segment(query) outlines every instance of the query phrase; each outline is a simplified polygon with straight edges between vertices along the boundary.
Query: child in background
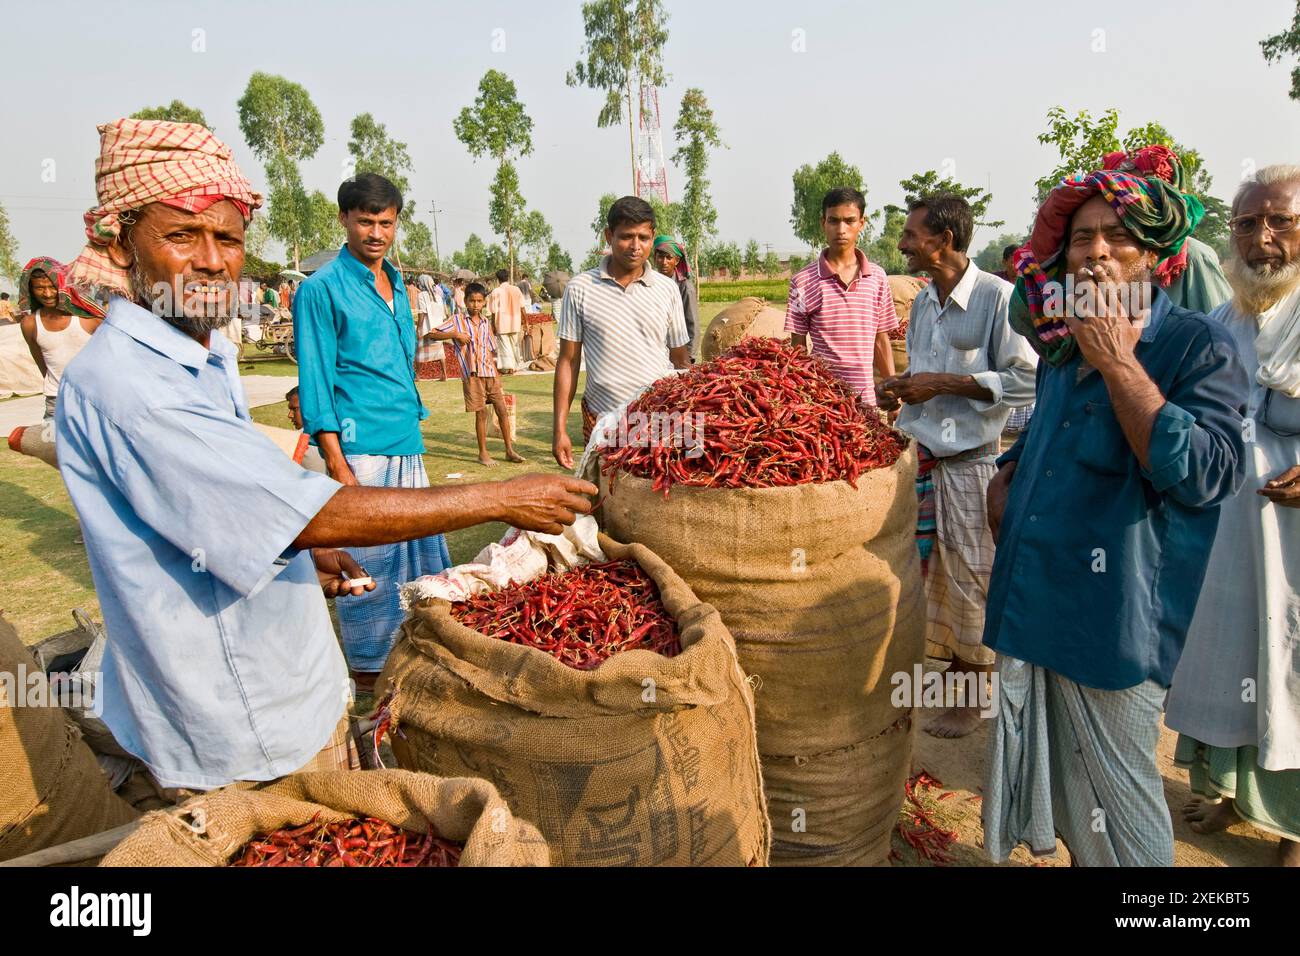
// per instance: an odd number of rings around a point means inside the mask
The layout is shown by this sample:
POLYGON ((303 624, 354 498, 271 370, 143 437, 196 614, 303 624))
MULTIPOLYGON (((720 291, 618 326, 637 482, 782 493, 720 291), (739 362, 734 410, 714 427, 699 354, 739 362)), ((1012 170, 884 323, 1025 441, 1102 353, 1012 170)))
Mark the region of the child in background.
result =
POLYGON ((489 466, 495 463, 486 448, 487 408, 489 402, 495 410, 504 441, 506 457, 510 462, 521 463, 526 460, 515 451, 510 436, 505 398, 496 367, 496 345, 490 322, 483 314, 488 291, 481 283, 469 283, 464 292, 465 314, 454 314, 430 336, 436 340, 452 340, 461 369, 466 412, 476 413, 475 424, 480 463, 489 466))

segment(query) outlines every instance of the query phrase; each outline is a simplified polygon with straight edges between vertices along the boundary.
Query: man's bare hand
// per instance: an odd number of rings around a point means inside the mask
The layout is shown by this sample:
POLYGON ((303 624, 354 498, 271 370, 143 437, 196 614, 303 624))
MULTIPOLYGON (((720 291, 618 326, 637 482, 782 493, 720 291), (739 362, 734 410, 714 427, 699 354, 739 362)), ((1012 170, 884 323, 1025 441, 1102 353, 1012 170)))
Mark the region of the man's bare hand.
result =
POLYGON ((885 411, 892 412, 896 411, 901 404, 894 391, 895 385, 906 377, 906 375, 900 376, 890 376, 875 385, 875 390, 878 407, 885 411))
POLYGON ((572 442, 566 431, 553 437, 553 454, 556 461, 561 467, 570 470, 574 468, 574 461, 572 451, 572 442))
POLYGON ((1288 469, 1266 483, 1256 492, 1279 506, 1294 508, 1300 508, 1300 464, 1288 469))
POLYGON ((907 405, 921 404, 945 392, 949 376, 943 373, 918 373, 904 375, 892 386, 891 391, 898 400, 907 405))
POLYGON ((1011 462, 1002 467, 990 482, 986 495, 987 513, 989 526, 994 542, 997 542, 1009 494, 1010 485, 1016 466, 1016 462, 1011 462))
POLYGON ((1064 319, 1076 341, 1084 359, 1092 366, 1100 371, 1134 361, 1134 351, 1142 331, 1141 325, 1133 322, 1124 307, 1125 297, 1117 284, 1107 281, 1099 283, 1084 282, 1077 285, 1073 311, 1067 308, 1064 319))
POLYGON ((373 591, 376 586, 372 579, 368 583, 351 586, 347 579, 358 579, 367 578, 366 572, 346 551, 328 548, 312 548, 312 556, 323 592, 327 598, 350 595, 359 596, 368 591, 373 591))
POLYGON ((329 476, 344 486, 356 486, 360 484, 344 458, 336 461, 327 461, 326 466, 329 476))
POLYGON ((571 525, 578 514, 589 514, 592 509, 591 497, 598 495, 598 488, 590 483, 573 477, 535 474, 529 474, 503 482, 498 486, 504 512, 501 519, 514 527, 549 534, 561 534, 564 526, 571 525))

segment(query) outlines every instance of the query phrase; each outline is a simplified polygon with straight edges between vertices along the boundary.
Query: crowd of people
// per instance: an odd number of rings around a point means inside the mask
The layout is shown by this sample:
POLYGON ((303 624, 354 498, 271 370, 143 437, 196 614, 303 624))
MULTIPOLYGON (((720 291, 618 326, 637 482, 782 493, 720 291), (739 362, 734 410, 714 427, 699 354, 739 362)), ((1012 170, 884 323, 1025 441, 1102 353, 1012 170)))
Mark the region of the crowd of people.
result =
MULTIPOLYGON (((866 200, 855 188, 831 189, 821 203, 825 250, 791 278, 785 329, 916 444, 917 543, 927 602, 927 654, 997 693, 984 802, 985 846, 1000 861, 1018 844, 1049 853, 1060 836, 1080 865, 1173 865, 1173 831, 1155 751, 1162 721, 1179 733, 1178 756, 1200 798, 1182 811, 1204 833, 1244 819, 1279 838, 1279 861, 1300 865, 1300 594, 1291 570, 1300 521, 1300 166, 1269 166, 1241 185, 1233 201, 1227 263, 1191 235, 1204 214, 1171 150, 1149 146, 1064 181, 1045 198, 1027 241, 1004 251, 1006 276, 984 272, 968 256, 975 217, 959 195, 911 200, 899 245, 910 271, 930 277, 904 318, 896 314, 887 275, 860 250, 866 200), (897 372, 890 336, 906 318, 907 370, 897 372)), ((417 378, 434 376, 450 342, 484 465, 489 406, 515 463, 501 380, 520 366, 520 332, 534 297, 528 282, 405 277, 388 260, 404 198, 383 176, 361 174, 341 184, 337 204, 347 239, 336 258, 305 280, 260 292, 266 305, 291 311, 300 374, 289 415, 319 449, 328 474, 301 469, 250 426, 233 342, 218 333, 238 312, 244 229, 261 202, 220 141, 202 126, 126 119, 101 126, 96 207, 86 215, 88 244, 71 267, 33 259, 19 286, 24 332, 46 380, 61 472, 79 517, 110 640, 103 664, 104 721, 161 785, 183 793, 312 768, 356 766, 345 723, 351 688, 373 685, 403 619, 396 585, 450 566, 444 533, 488 520, 553 533, 590 510, 595 487, 576 478, 535 474, 500 482, 429 487, 417 378), (330 624, 325 598, 336 596, 342 651, 330 624), (161 301, 155 291, 182 283, 188 294, 161 301)), ((657 232, 653 207, 629 195, 608 209, 606 257, 570 281, 558 308, 551 453, 564 470, 576 466, 568 420, 583 370, 583 440, 654 381, 692 364, 700 334, 696 290, 683 244, 657 232)), ((980 702, 952 698, 925 728, 937 737, 962 738, 980 726, 980 702)))

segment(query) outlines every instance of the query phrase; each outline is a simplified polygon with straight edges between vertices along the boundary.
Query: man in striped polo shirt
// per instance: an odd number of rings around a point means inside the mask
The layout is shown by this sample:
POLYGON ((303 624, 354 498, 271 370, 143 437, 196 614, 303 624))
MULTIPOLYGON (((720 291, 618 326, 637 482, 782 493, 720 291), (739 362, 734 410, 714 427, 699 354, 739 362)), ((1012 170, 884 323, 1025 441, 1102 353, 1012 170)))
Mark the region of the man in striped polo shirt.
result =
POLYGON ((879 368, 882 378, 894 375, 893 355, 888 333, 899 326, 885 272, 856 247, 865 224, 865 196, 855 188, 836 188, 827 193, 822 200, 822 224, 827 246, 817 260, 797 273, 791 278, 785 328, 792 336, 792 344, 806 348, 811 335, 811 351, 854 388, 865 404, 876 405, 874 370, 879 368))
POLYGON ((561 346, 554 381, 553 455, 562 468, 574 468, 572 444, 567 432, 567 420, 584 354, 587 375, 582 407, 584 440, 588 440, 597 418, 628 403, 657 379, 689 367, 689 343, 680 291, 675 281, 655 271, 648 263, 655 239, 655 215, 649 204, 635 196, 624 196, 609 208, 605 238, 611 251, 598 266, 574 277, 566 287, 560 308, 557 331, 561 346))

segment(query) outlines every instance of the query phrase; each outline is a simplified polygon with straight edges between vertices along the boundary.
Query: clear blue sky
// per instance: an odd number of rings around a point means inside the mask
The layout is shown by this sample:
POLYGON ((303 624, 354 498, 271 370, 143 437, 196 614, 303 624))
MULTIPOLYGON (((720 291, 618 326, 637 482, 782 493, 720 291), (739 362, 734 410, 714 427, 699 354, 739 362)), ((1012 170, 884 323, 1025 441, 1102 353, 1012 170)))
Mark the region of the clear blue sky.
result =
MULTIPOLYGON (((792 170, 836 150, 864 171, 871 208, 901 200, 900 178, 950 162, 959 180, 993 190, 992 215, 1019 231, 1030 222, 1033 181, 1052 167, 1054 155, 1035 141, 1049 107, 1121 109, 1121 128, 1155 120, 1206 157, 1218 195, 1229 199, 1245 163, 1300 162, 1300 104, 1287 99, 1290 65, 1268 67, 1258 42, 1291 22, 1294 0, 1191 0, 1103 5, 1001 2, 729 2, 664 0, 670 15, 666 61, 671 80, 661 92, 668 155, 680 96, 689 85, 705 90, 729 148, 715 153, 710 170, 721 236, 742 243, 751 237, 783 253, 800 248, 789 227, 792 170), (807 52, 792 49, 801 30, 807 52)), ((451 131, 452 118, 474 98, 479 77, 491 67, 508 73, 534 121, 535 153, 519 163, 523 194, 549 221, 577 262, 592 242, 588 229, 600 193, 629 191, 627 130, 596 128, 600 94, 563 83, 583 41, 579 0, 440 2, 247 2, 243 0, 106 0, 99 2, 45 2, 26 16, 6 15, 3 44, 8 90, 1 122, 0 193, 24 259, 41 253, 70 260, 82 242, 80 214, 94 201, 95 124, 177 98, 202 109, 260 189, 266 179, 239 132, 236 103, 252 71, 279 73, 306 86, 325 119, 326 144, 303 168, 307 185, 332 195, 340 178, 351 117, 369 110, 409 147, 415 166, 411 192, 423 220, 436 199, 441 253, 448 255, 473 231, 487 238, 489 163, 473 163, 451 131), (205 52, 193 52, 195 29, 204 31, 205 52), (505 51, 491 49, 497 29, 504 30, 505 51)), ((670 166, 669 189, 677 197, 683 178, 670 166)), ((995 236, 982 229, 976 248, 995 236)))

